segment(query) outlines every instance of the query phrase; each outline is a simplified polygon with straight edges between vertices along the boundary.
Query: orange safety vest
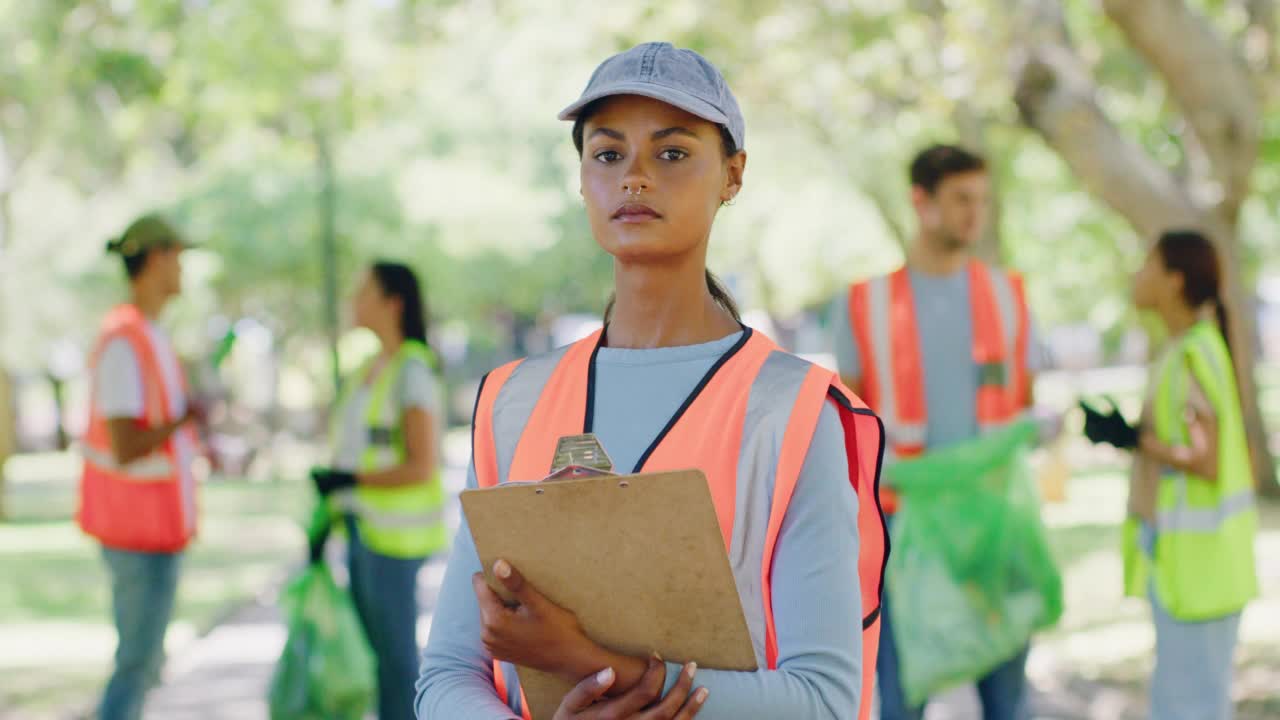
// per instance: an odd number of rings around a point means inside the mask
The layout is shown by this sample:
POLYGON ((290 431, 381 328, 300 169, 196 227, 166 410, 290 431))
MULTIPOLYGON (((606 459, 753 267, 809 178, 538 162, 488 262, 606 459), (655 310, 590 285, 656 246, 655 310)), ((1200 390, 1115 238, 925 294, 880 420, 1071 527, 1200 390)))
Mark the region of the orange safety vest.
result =
MULTIPOLYGON (((927 413, 920 339, 908 270, 904 267, 891 274, 853 285, 849 293, 849 317, 862 364, 862 390, 870 407, 882 416, 891 453, 900 458, 916 457, 924 452, 927 429, 927 413)), ((1029 400, 1030 380, 1026 365, 1029 318, 1021 276, 997 271, 976 259, 968 264, 970 303, 973 336, 972 357, 980 372, 976 403, 977 420, 983 431, 1003 424, 1018 416, 1029 400)), ((895 511, 898 498, 886 487, 881 497, 887 511, 895 511)))
MULTIPOLYGON (((864 613, 862 637, 862 691, 859 718, 869 718, 879 638, 880 597, 888 551, 888 537, 877 497, 884 436, 880 420, 830 372, 780 350, 772 341, 748 328, 742 339, 713 366, 631 471, 656 472, 697 467, 705 472, 722 533, 737 579, 758 661, 769 670, 776 669, 778 654, 771 594, 772 563, 777 539, 824 403, 834 399, 844 428, 851 482, 858 496, 859 574, 864 613), (773 497, 751 489, 765 486, 773 480, 773 497), (744 445, 765 451, 741 452, 744 445)), ((537 481, 548 473, 559 437, 592 431, 594 411, 594 357, 604 335, 600 332, 551 354, 504 365, 486 376, 478 396, 473 425, 473 461, 479 488, 491 487, 503 482, 537 481)), ((495 660, 493 668, 496 693, 516 712, 530 718, 512 666, 495 660)))
MULTIPOLYGON (((158 352, 147 331, 145 318, 134 305, 121 305, 112 310, 105 318, 90 364, 92 383, 89 424, 82 441, 83 466, 78 521, 83 531, 110 548, 146 552, 175 552, 184 548, 197 531, 193 491, 183 481, 174 447, 174 435, 150 455, 124 465, 117 462, 112 449, 107 419, 100 413, 96 397, 96 368, 102 352, 109 342, 121 337, 128 342, 139 365, 144 398, 144 418, 137 419, 139 427, 154 427, 173 421, 169 401, 170 393, 186 392, 185 379, 181 388, 168 387, 159 363, 158 352)), ((192 432, 188 427, 181 427, 176 432, 192 432)))

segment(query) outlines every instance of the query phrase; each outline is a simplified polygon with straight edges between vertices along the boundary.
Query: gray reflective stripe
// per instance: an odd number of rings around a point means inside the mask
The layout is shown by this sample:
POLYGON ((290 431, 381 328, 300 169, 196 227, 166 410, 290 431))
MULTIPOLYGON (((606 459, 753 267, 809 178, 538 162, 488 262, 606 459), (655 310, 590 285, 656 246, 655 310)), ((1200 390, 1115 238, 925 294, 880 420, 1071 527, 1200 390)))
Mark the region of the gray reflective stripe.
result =
POLYGON ((811 365, 795 356, 776 351, 767 358, 750 390, 744 423, 736 476, 735 517, 729 552, 729 558, 759 667, 764 667, 766 630, 761 569, 775 487, 775 472, 791 412, 811 365))
POLYGON ((903 423, 899 422, 890 428, 886 423, 886 434, 893 445, 919 446, 925 446, 927 437, 927 425, 922 423, 903 423))
POLYGON ((167 454, 155 453, 121 465, 110 452, 102 451, 84 444, 81 448, 81 454, 84 460, 97 467, 107 471, 122 474, 140 482, 153 482, 171 480, 175 475, 175 467, 171 459, 167 454))
POLYGON ((521 715, 523 711, 521 699, 522 693, 520 685, 516 666, 510 662, 500 661, 500 665, 507 691, 507 697, 502 699, 515 714, 521 715))
MULTIPOLYGON (((498 483, 506 482, 520 438, 546 385, 570 346, 564 346, 544 355, 526 359, 515 368, 495 399, 492 413, 493 435, 497 459, 498 483)), ((522 480, 534 480, 540 478, 522 478, 522 480)))
POLYGON ((1157 512, 1157 526, 1161 532, 1214 532, 1220 529, 1224 523, 1236 516, 1252 510, 1254 506, 1254 495, 1251 489, 1241 490, 1222 499, 1216 506, 1205 508, 1191 508, 1186 501, 1185 476, 1180 476, 1180 495, 1178 503, 1173 509, 1157 512))
POLYGON ((1005 365, 1006 369, 1005 378, 1006 383, 1011 382, 1014 374, 1008 370, 1013 367, 1019 362, 1016 356, 1017 326, 1017 305, 1011 284, 1008 275, 1000 269, 986 266, 988 274, 991 279, 991 285, 1001 321, 1002 340, 1005 347, 1005 365))
POLYGON ((375 507, 363 500, 352 489, 346 489, 330 495, 330 502, 334 508, 353 513, 362 520, 380 529, 409 529, 431 527, 444 522, 444 508, 439 508, 427 511, 395 511, 375 507))
POLYGON ((925 427, 919 424, 903 425, 899 419, 892 348, 891 317, 890 276, 881 276, 868 281, 868 312, 870 328, 870 338, 876 371, 875 383, 880 396, 877 411, 885 425, 887 437, 892 445, 924 445, 925 427))

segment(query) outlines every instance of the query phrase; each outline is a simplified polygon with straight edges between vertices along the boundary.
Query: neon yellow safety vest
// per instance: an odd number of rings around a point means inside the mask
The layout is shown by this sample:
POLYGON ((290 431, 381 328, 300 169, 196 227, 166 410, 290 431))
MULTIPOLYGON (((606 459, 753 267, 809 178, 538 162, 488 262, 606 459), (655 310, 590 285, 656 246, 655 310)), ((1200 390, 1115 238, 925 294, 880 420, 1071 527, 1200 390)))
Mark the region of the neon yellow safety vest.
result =
MULTIPOLYGON (((424 557, 443 550, 448 542, 443 514, 446 496, 437 469, 425 482, 395 487, 378 487, 359 485, 353 490, 335 494, 331 499, 333 510, 353 513, 357 520, 361 540, 373 551, 383 555, 404 558, 424 557)), ((399 385, 406 361, 415 358, 434 368, 434 357, 424 344, 407 340, 370 388, 365 415, 368 443, 357 468, 363 473, 387 469, 403 462, 406 456, 402 427, 402 409, 393 390, 399 385)), ((348 382, 341 393, 334 417, 333 438, 340 437, 338 424, 358 382, 348 382)), ((357 378, 366 378, 370 365, 366 364, 357 374, 357 378)))
POLYGON ((1161 360, 1152 379, 1157 383, 1151 411, 1155 434, 1163 444, 1188 446, 1187 405, 1192 377, 1199 384, 1216 414, 1218 426, 1218 476, 1216 482, 1168 468, 1162 472, 1158 492, 1154 563, 1140 547, 1138 520, 1129 519, 1124 530, 1125 592, 1131 596, 1145 597, 1152 586, 1161 605, 1176 619, 1190 622, 1219 618, 1239 611, 1258 594, 1254 546, 1257 524, 1251 467, 1240 402, 1228 349, 1216 325, 1206 321, 1192 327, 1161 360))

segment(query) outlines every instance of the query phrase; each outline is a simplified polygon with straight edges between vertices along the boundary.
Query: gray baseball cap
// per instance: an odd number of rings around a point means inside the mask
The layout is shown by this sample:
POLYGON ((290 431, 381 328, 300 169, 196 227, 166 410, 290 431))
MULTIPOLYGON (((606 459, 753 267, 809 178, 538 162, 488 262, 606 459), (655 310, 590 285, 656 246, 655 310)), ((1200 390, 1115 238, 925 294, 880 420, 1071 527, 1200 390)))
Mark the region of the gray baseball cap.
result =
POLYGON ((725 126, 739 151, 744 148, 745 122, 738 104, 719 70, 696 51, 676 48, 667 42, 650 42, 611 57, 598 66, 579 99, 559 113, 559 120, 576 120, 581 110, 592 102, 615 95, 638 95, 662 101, 708 121, 725 126))

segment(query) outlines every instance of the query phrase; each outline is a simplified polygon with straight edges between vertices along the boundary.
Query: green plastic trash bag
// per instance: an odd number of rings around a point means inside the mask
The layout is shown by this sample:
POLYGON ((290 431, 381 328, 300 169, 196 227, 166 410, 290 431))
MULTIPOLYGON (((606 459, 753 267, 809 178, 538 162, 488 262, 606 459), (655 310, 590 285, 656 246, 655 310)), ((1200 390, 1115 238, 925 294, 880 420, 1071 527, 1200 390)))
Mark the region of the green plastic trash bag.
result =
POLYGON ((1039 499, 1027 457, 1038 431, 1034 422, 1027 419, 976 439, 885 466, 884 474, 903 499, 893 524, 887 582, 892 598, 893 630, 900 661, 900 677, 907 702, 917 706, 940 690, 982 677, 1024 649, 1034 632, 1052 626, 1062 616, 1062 582, 1050 552, 1039 516, 1039 499))
POLYGON ((360 720, 372 706, 375 692, 374 658, 348 592, 337 586, 315 548, 322 547, 328 530, 327 513, 318 508, 309 531, 312 561, 289 582, 281 597, 281 604, 288 621, 287 641, 271 681, 269 698, 271 720, 360 720))

